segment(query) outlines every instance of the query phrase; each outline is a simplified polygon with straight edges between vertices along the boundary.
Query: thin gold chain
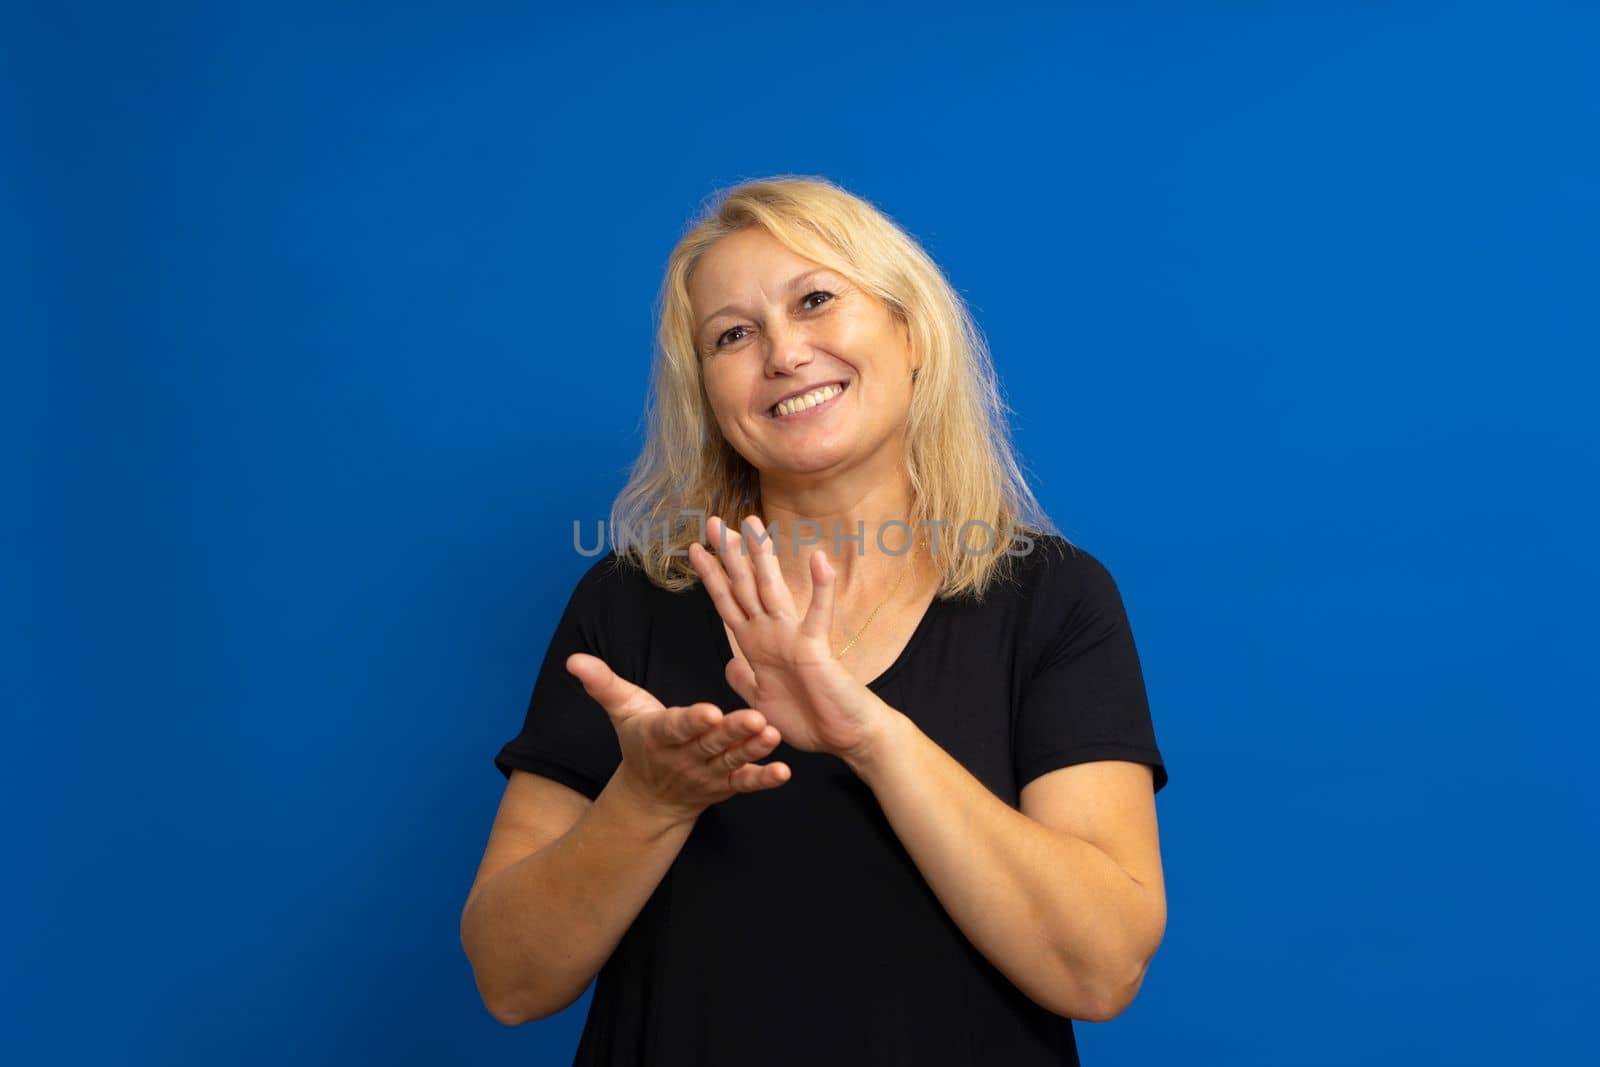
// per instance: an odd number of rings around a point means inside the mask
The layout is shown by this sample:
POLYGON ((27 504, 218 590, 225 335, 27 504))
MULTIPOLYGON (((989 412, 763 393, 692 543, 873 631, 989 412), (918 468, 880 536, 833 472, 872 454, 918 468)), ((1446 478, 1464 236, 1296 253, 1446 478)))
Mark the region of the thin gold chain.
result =
POLYGON ((896 581, 888 594, 873 610, 856 634, 835 655, 836 659, 840 658, 860 639, 884 605, 890 601, 898 591, 910 567, 914 550, 906 552, 907 558, 896 581))

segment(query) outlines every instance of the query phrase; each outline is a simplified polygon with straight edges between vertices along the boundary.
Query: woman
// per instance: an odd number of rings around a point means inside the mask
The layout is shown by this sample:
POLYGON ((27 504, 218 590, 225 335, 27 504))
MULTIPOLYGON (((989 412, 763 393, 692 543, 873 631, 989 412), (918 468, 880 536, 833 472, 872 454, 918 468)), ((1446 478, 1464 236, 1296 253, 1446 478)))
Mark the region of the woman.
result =
POLYGON ((784 178, 747 183, 728 192, 673 250, 664 284, 647 443, 612 511, 613 549, 581 578, 551 641, 520 732, 495 758, 509 782, 462 919, 462 938, 486 1006, 508 1026, 561 1011, 599 977, 575 1063, 611 1065, 1076 1064, 1072 1019, 1110 1020, 1130 1003, 1164 932, 1166 911, 1153 795, 1166 783, 1131 633, 1115 583, 1100 562, 1053 531, 1013 460, 991 364, 960 299, 916 243, 870 205, 825 181, 784 178))

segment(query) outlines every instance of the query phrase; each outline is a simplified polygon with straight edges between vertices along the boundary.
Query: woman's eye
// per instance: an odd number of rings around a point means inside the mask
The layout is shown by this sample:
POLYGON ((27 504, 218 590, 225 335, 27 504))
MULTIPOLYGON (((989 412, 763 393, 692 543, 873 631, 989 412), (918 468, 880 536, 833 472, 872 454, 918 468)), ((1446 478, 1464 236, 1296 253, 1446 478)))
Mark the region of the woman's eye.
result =
MULTIPOLYGON (((730 329, 722 334, 715 343, 715 347, 719 348, 740 338, 732 337, 736 333, 747 328, 739 325, 730 329)), ((811 298, 819 296, 825 297, 829 300, 833 299, 833 294, 827 291, 818 290, 808 294, 802 301, 802 308, 813 309, 810 305, 811 298)))

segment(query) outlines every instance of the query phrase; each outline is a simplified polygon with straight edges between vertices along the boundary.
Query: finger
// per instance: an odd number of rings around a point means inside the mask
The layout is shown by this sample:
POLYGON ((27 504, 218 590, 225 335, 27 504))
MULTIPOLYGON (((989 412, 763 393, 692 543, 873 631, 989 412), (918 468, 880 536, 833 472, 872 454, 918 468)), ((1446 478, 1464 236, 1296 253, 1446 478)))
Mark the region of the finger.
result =
MULTIPOLYGON (((766 610, 756 589, 749 554, 751 550, 751 541, 742 534, 729 530, 726 535, 727 551, 719 557, 728 575, 735 597, 747 615, 753 617, 766 614, 766 610)), ((719 528, 723 528, 720 518, 716 518, 719 528)))
POLYGON ((753 516, 747 521, 755 534, 748 542, 751 546, 751 560, 757 590, 767 613, 791 617, 797 614, 790 592, 782 577, 780 566, 777 559, 774 539, 769 536, 759 517, 753 516))
POLYGON ((702 702, 685 707, 666 709, 666 713, 658 717, 654 725, 656 742, 666 746, 678 746, 693 742, 700 743, 724 721, 723 711, 714 704, 702 702))
POLYGON ((826 641, 832 630, 833 597, 836 577, 824 551, 818 550, 812 556, 809 562, 813 588, 810 602, 799 629, 806 636, 826 641))
POLYGON ((748 617, 733 592, 726 572, 719 558, 697 542, 691 542, 689 546, 690 559, 724 621, 731 627, 744 623, 748 617))
POLYGON ((747 705, 758 706, 756 679, 754 672, 747 664, 737 658, 732 658, 725 668, 725 677, 731 687, 747 705))
POLYGON ((578 679, 587 693, 601 705, 616 721, 625 721, 639 714, 660 711, 664 706, 649 692, 620 677, 601 658, 585 653, 572 653, 564 663, 568 672, 578 679))
POLYGON ((781 733, 771 724, 765 726, 742 745, 742 752, 745 762, 753 762, 770 754, 782 740, 781 733))
POLYGON ((717 729, 706 731, 693 739, 694 745, 702 760, 709 761, 725 753, 765 727, 765 717, 751 708, 723 716, 717 729))
POLYGON ((748 763, 732 773, 729 781, 730 787, 738 792, 747 793, 776 787, 785 783, 792 777, 792 772, 787 764, 780 762, 765 764, 748 763))
POLYGON ((722 751, 709 758, 707 762, 713 762, 725 772, 731 772, 746 764, 766 756, 775 748, 781 739, 779 731, 771 725, 764 725, 751 735, 739 737, 722 751))

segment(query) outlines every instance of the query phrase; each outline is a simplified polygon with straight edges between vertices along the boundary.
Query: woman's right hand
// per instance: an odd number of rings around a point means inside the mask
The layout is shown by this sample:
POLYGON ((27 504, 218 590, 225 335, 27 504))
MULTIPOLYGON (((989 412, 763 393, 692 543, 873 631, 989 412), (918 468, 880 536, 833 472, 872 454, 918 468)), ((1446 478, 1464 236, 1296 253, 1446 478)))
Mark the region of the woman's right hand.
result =
POLYGON ((713 703, 668 708, 646 690, 619 677, 601 658, 576 652, 567 658, 565 668, 581 682, 587 693, 605 709, 618 736, 622 759, 617 774, 642 802, 674 818, 692 820, 707 808, 736 794, 775 788, 790 780, 791 770, 786 763, 757 764, 753 762, 770 754, 782 737, 757 709, 744 708, 725 716, 713 703))

